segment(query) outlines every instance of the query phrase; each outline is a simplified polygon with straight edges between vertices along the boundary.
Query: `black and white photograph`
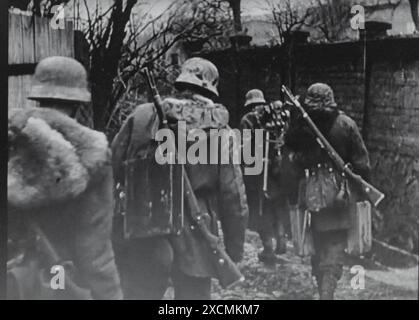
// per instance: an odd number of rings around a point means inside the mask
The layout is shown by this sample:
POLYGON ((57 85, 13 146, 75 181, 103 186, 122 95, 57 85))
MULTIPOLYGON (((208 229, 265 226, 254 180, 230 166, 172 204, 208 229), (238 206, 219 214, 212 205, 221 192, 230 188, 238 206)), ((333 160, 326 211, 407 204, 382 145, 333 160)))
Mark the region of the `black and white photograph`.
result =
POLYGON ((419 225, 419 0, 8 0, 3 45, 8 54, 6 98, 7 136, 5 182, 3 233, 5 300, 158 300, 146 317, 259 316, 266 300, 418 300, 419 225), (201 300, 202 304, 176 304, 172 301, 201 300))

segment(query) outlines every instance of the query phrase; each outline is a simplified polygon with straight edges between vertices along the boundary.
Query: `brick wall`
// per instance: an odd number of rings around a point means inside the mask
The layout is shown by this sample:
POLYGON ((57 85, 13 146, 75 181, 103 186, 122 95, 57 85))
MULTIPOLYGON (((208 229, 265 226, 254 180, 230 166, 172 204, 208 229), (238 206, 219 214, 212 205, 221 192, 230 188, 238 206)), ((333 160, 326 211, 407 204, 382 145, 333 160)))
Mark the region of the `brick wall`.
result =
MULTIPOLYGON (((303 95, 308 86, 315 82, 327 82, 334 89, 337 102, 344 111, 356 120, 365 138, 372 162, 372 182, 387 195, 379 211, 375 214, 376 237, 403 248, 417 252, 419 211, 419 39, 410 39, 386 39, 367 42, 366 52, 362 42, 317 45, 311 44, 298 45, 294 54, 293 86, 296 93, 303 95)), ((236 126, 242 115, 247 111, 243 109, 244 96, 248 89, 257 88, 264 90, 267 100, 280 99, 280 86, 282 82, 289 83, 284 79, 282 52, 279 47, 250 49, 243 51, 237 56, 229 50, 211 53, 207 57, 217 65, 220 71, 221 79, 219 88, 221 100, 230 109, 232 126, 236 126)))
POLYGON ((409 249, 415 248, 417 253, 418 237, 419 205, 419 40, 406 41, 407 39, 395 42, 390 48, 390 43, 376 43, 374 48, 371 69, 369 100, 369 133, 367 143, 370 151, 373 170, 373 179, 386 193, 387 197, 384 202, 384 225, 382 233, 383 239, 409 249))
POLYGON ((334 91, 337 104, 349 115, 356 120, 359 126, 362 127, 364 108, 365 87, 364 56, 363 46, 358 43, 345 43, 337 45, 304 45, 297 49, 295 57, 296 61, 295 91, 299 94, 304 95, 306 89, 312 84, 316 82, 325 82, 332 86, 334 91))

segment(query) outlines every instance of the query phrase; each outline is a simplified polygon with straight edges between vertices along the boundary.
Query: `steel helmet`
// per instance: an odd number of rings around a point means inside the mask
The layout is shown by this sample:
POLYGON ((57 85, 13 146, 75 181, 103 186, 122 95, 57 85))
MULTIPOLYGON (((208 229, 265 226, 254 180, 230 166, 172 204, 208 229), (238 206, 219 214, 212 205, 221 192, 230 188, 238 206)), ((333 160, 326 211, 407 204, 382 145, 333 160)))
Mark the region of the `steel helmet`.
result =
POLYGON ((253 105, 262 104, 266 104, 263 93, 261 90, 257 89, 252 89, 246 93, 245 99, 246 99, 244 106, 247 107, 253 105))
POLYGON ((33 100, 52 99, 72 101, 89 102, 91 101, 91 95, 87 88, 87 74, 85 69, 82 64, 72 58, 60 56, 52 56, 44 59, 39 62, 35 70, 32 87, 28 98, 33 100))
POLYGON ((219 79, 219 74, 217 68, 214 64, 207 60, 199 57, 194 57, 186 60, 182 66, 181 72, 175 82, 175 85, 178 89, 180 85, 189 85, 196 86, 203 89, 208 92, 218 97, 218 92, 217 88, 219 79))
POLYGON ((334 99, 334 94, 332 89, 329 85, 322 83, 315 83, 308 88, 304 104, 309 107, 336 107, 337 105, 334 99))

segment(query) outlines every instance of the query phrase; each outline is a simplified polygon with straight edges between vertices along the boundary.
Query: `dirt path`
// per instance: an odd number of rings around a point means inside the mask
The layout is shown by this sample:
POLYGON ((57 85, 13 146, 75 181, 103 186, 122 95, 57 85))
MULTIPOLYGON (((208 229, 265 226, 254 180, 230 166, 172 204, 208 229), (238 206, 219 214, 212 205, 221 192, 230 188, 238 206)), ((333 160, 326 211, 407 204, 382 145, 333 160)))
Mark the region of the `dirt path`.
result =
MULTIPOLYGON (((244 299, 255 300, 318 299, 318 295, 311 278, 309 258, 302 259, 292 253, 292 248, 288 250, 287 254, 281 256, 281 260, 279 264, 271 268, 259 263, 257 256, 261 246, 258 236, 253 232, 248 232, 245 247, 245 257, 241 265, 241 269, 246 278, 245 282, 229 290, 222 290, 214 280, 212 298, 217 300, 244 299)), ((345 266, 344 274, 339 284, 336 294, 336 299, 354 300, 383 299, 418 299, 418 272, 417 268, 402 270, 391 269, 387 270, 366 270, 365 289, 355 290, 350 286, 352 275, 349 271, 350 266, 345 266)))

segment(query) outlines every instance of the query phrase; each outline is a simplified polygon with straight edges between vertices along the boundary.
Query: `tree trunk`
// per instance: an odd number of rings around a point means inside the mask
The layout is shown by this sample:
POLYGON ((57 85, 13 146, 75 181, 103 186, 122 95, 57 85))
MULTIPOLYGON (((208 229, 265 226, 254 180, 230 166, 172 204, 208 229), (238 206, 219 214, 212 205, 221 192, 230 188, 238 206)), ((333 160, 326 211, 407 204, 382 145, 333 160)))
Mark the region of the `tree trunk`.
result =
POLYGON ((229 2, 233 12, 234 25, 234 29, 236 33, 238 33, 242 31, 241 14, 241 0, 230 0, 229 2))
POLYGON ((96 130, 103 131, 105 128, 106 116, 110 107, 111 94, 113 90, 113 79, 112 75, 107 75, 99 70, 92 70, 92 103, 94 119, 94 126, 96 130))
POLYGON ((115 106, 116 102, 113 98, 114 86, 114 80, 118 73, 119 62, 122 54, 121 50, 126 33, 125 28, 129 20, 133 8, 137 0, 127 0, 124 9, 123 6, 124 1, 120 0, 115 0, 115 6, 110 17, 107 28, 111 31, 105 35, 101 41, 100 46, 91 53, 91 70, 92 92, 92 103, 94 115, 94 123, 95 129, 102 131, 105 129, 107 117, 115 106))
POLYGON ((419 1, 417 0, 409 0, 410 7, 411 11, 412 18, 415 25, 415 28, 416 32, 419 31, 419 18, 418 3, 419 1))

